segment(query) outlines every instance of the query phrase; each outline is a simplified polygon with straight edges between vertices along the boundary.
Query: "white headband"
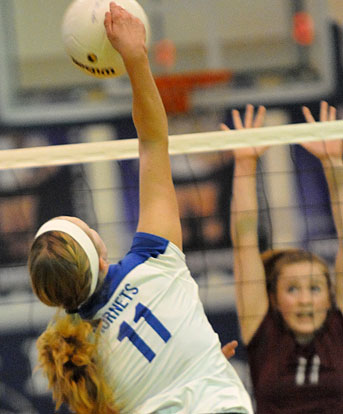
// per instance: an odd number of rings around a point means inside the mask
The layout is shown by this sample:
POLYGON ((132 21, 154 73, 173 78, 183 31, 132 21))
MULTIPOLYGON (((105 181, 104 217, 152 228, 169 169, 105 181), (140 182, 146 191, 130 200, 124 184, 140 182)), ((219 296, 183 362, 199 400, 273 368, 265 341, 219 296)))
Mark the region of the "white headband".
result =
POLYGON ((94 293, 98 281, 99 263, 99 257, 95 247, 92 241, 88 235, 77 225, 73 223, 68 220, 62 219, 52 219, 41 226, 35 235, 35 239, 44 233, 51 231, 60 231, 65 233, 72 237, 82 248, 85 252, 89 260, 90 264, 92 278, 91 282, 91 286, 89 294, 86 300, 94 293))

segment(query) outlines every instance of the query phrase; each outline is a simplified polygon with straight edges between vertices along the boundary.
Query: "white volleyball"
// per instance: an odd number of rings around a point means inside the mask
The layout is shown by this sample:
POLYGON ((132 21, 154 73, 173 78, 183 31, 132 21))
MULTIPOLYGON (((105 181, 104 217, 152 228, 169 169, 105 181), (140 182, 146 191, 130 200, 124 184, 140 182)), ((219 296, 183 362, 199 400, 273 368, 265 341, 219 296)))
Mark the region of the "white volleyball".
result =
MULTIPOLYGON (((73 63, 82 71, 89 75, 100 78, 106 78, 120 76, 125 73, 125 67, 122 59, 119 53, 114 50, 107 37, 104 25, 104 19, 106 11, 108 11, 111 0, 74 0, 67 9, 64 15, 62 23, 62 37, 66 52, 71 58, 73 63)), ((150 33, 150 28, 148 18, 144 10, 136 0, 115 0, 116 3, 141 20, 145 26, 148 44, 150 33)))

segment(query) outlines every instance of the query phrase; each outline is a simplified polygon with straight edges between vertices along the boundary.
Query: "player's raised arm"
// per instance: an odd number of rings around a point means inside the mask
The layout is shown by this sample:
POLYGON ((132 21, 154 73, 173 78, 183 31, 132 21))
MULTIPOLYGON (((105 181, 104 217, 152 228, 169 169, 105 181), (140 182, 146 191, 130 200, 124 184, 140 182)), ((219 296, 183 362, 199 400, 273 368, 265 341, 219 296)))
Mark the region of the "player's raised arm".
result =
POLYGON ((145 41, 145 29, 143 23, 115 3, 111 3, 110 9, 105 18, 105 24, 107 35, 112 45, 121 55, 124 61, 127 72, 130 78, 133 95, 133 104, 132 113, 139 140, 140 174, 140 204, 138 230, 155 234, 166 238, 181 247, 181 228, 177 203, 171 172, 168 150, 168 129, 167 118, 163 104, 151 72, 145 41))
MULTIPOLYGON (((265 149, 264 147, 239 149, 234 151, 235 163, 231 209, 231 235, 234 252, 234 270, 237 308, 242 337, 245 344, 249 343, 268 310, 268 298, 266 289, 264 268, 258 246, 258 206, 256 190, 256 171, 258 159, 265 149)), ((260 106, 254 119, 254 107, 248 104, 243 122, 237 110, 233 110, 233 118, 236 129, 259 127, 263 124, 265 113, 265 107, 260 106)))
MULTIPOLYGON (((335 273, 336 273, 335 284, 336 301, 341 311, 343 308, 343 157, 343 139, 335 139, 337 140, 302 143, 302 146, 315 156, 321 161, 329 190, 332 215, 334 220, 338 242, 338 248, 336 256, 335 273)), ((336 107, 330 106, 323 100, 320 105, 320 115, 319 120, 323 122, 336 120, 336 107)), ((303 113, 306 121, 311 123, 316 122, 311 112, 307 107, 303 107, 303 113)))

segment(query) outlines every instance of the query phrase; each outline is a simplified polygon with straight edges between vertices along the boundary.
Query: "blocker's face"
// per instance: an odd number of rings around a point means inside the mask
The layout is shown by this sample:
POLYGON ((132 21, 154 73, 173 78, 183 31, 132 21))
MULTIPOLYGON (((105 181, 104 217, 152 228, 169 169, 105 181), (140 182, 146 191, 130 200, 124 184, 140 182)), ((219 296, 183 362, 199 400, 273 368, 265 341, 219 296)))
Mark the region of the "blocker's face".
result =
POLYGON ((314 334, 323 324, 331 305, 327 280, 319 263, 305 262, 290 264, 284 266, 278 278, 276 293, 276 306, 288 326, 294 333, 297 339, 302 342, 312 339, 314 334))

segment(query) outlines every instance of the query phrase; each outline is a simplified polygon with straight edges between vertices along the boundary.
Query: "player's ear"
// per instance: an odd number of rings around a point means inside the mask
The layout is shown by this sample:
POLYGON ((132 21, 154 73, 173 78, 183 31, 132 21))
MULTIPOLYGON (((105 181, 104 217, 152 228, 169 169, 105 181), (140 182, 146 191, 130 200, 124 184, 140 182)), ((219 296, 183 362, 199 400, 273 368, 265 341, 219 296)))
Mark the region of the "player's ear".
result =
POLYGON ((102 257, 100 257, 99 260, 99 271, 102 272, 103 272, 107 271, 108 265, 107 260, 102 257))

